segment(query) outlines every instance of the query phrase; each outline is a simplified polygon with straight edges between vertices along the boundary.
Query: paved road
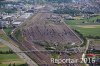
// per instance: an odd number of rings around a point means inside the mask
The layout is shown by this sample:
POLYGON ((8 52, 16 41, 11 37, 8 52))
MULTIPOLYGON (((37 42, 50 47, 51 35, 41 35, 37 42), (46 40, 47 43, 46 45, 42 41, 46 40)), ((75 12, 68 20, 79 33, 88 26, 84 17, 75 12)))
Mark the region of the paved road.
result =
MULTIPOLYGON (((86 49, 83 54, 82 56, 82 60, 84 60, 85 56, 89 46, 90 42, 89 38, 87 41, 86 49)), ((87 63, 86 66, 89 66, 87 63)))
MULTIPOLYGON (((31 61, 33 60, 31 59, 24 53, 15 53, 26 62, 30 65, 28 66, 38 66, 35 62, 31 61)), ((14 52, 23 52, 17 47, 16 47, 12 44, 11 44, 8 42, 0 38, 0 42, 5 45, 12 49, 14 52)))
POLYGON ((86 49, 84 53, 86 54, 87 51, 90 43, 90 40, 88 38, 87 42, 86 49))

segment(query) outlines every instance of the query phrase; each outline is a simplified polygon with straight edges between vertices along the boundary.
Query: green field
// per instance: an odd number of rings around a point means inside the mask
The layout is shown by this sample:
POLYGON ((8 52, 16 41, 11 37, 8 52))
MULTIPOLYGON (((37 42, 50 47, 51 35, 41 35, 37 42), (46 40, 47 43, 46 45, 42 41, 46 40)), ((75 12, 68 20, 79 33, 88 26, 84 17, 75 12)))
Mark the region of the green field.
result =
MULTIPOLYGON (((91 28, 87 28, 79 27, 76 25, 71 25, 72 28, 77 30, 78 31, 82 33, 80 34, 83 34, 85 36, 90 36, 88 35, 96 36, 100 36, 100 25, 99 27, 91 28)), ((81 25, 80 24, 80 26, 81 26, 81 25)), ((83 26, 83 25, 82 24, 82 26, 83 26)))
MULTIPOLYGON (((26 63, 21 59, 14 53, 12 54, 0 54, 0 66, 8 66, 10 64, 14 64, 14 62, 17 66, 18 65, 26 63)), ((10 48, 9 48, 1 43, 0 44, 0 51, 4 52, 9 51, 10 48)))
POLYGON ((6 51, 10 49, 7 47, 0 47, 0 51, 6 51))
POLYGON ((15 54, 0 54, 0 62, 7 61, 15 61, 19 60, 19 57, 15 54))
POLYGON ((89 36, 90 35, 94 37, 96 36, 100 36, 100 23, 98 23, 97 24, 96 19, 100 19, 100 16, 94 16, 96 17, 91 17, 87 19, 87 18, 82 19, 70 20, 66 20, 65 22, 73 29, 75 29, 85 36, 89 36))

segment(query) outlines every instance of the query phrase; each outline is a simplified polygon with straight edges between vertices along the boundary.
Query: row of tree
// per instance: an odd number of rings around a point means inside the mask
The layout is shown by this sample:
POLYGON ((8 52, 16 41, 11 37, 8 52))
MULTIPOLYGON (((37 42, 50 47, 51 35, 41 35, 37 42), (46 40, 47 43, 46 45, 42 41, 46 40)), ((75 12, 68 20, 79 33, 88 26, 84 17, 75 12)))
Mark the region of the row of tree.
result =
POLYGON ((0 54, 13 54, 14 52, 13 51, 9 49, 9 51, 0 51, 0 54))
POLYGON ((54 10, 54 13, 61 14, 69 14, 73 16, 79 14, 81 12, 78 10, 67 8, 62 8, 64 9, 60 8, 56 10, 54 10))
POLYGON ((95 36, 89 35, 85 37, 95 39, 100 39, 100 36, 95 36))
POLYGON ((29 66, 27 63, 18 65, 19 64, 14 64, 16 63, 12 64, 11 63, 7 66, 29 66))

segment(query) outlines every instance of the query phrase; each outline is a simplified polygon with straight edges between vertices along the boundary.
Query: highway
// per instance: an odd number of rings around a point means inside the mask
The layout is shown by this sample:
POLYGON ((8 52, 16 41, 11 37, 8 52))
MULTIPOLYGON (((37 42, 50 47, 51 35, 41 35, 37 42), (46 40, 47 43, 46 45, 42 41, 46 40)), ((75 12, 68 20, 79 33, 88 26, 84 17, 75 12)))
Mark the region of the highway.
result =
MULTIPOLYGON (((30 58, 24 53, 16 53, 18 56, 26 62, 28 62, 26 63, 30 66, 39 66, 34 62, 32 62, 34 61, 30 58)), ((13 50, 15 52, 23 52, 17 47, 16 47, 12 44, 11 44, 8 42, 0 38, 0 42, 5 45, 9 47, 9 49, 10 47, 12 51, 13 50)))

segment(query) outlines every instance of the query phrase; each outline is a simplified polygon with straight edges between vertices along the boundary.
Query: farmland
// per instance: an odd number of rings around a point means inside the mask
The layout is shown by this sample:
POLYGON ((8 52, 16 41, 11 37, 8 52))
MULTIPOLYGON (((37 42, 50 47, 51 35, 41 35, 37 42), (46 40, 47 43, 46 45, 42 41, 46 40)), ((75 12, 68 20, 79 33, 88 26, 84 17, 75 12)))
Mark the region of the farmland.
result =
POLYGON ((86 18, 82 19, 71 20, 67 20, 66 22, 69 26, 70 25, 71 28, 75 29, 81 33, 85 36, 89 36, 90 35, 94 37, 96 36, 100 36, 100 23, 98 23, 97 24, 96 19, 99 19, 100 17, 100 16, 93 16, 95 17, 91 17, 87 19, 86 18))
POLYGON ((11 49, 1 43, 0 43, 0 51, 2 51, 3 53, 0 53, 0 66, 8 66, 9 64, 16 64, 16 65, 24 64, 25 62, 16 55, 15 53, 11 53, 11 54, 6 54, 6 52, 8 52, 11 49), (5 52, 5 53, 4 52, 5 52), (4 54, 3 53, 4 53, 4 54))
POLYGON ((100 25, 96 26, 98 25, 92 26, 94 25, 83 25, 85 26, 81 25, 73 25, 75 26, 70 26, 73 28, 77 30, 83 34, 85 36, 90 36, 88 35, 96 36, 100 36, 100 25), (88 26, 88 27, 87 28, 87 26, 88 26))

